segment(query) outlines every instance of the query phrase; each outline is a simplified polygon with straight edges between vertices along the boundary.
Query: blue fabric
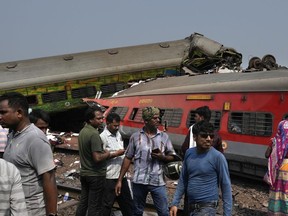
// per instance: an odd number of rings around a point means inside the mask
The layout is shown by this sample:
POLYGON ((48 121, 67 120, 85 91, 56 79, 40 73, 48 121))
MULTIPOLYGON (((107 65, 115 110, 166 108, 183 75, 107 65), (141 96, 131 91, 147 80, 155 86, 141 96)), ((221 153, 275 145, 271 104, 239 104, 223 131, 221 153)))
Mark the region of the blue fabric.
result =
POLYGON ((215 216, 216 214, 216 208, 210 207, 204 207, 202 208, 193 210, 190 214, 189 216, 215 216))
POLYGON ((159 216, 169 216, 168 202, 167 198, 166 187, 164 186, 155 186, 149 185, 137 184, 133 183, 133 195, 134 207, 133 216, 142 216, 145 207, 147 195, 149 191, 151 195, 156 209, 159 216))
POLYGON ((220 186, 222 190, 222 197, 223 203, 224 215, 231 215, 232 211, 232 194, 231 185, 227 162, 223 154, 211 147, 210 150, 204 153, 200 154, 197 153, 197 148, 192 148, 188 149, 185 156, 182 169, 174 197, 171 206, 178 206, 183 195, 186 191, 188 198, 188 203, 197 202, 210 202, 217 201, 219 196, 218 190, 218 186, 220 186))

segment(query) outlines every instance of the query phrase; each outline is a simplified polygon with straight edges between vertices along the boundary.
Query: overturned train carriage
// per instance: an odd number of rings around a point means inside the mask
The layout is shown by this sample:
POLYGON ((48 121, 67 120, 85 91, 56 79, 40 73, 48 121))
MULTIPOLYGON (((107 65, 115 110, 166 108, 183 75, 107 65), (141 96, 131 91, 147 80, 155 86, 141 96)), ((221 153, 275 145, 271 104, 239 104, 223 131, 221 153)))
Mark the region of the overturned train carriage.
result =
POLYGON ((218 130, 223 140, 223 144, 226 149, 225 154, 228 161, 231 173, 235 173, 251 177, 262 177, 266 171, 267 161, 264 156, 265 151, 271 139, 276 133, 278 123, 288 114, 288 70, 277 70, 249 73, 209 74, 193 76, 167 77, 144 83, 121 92, 117 96, 104 99, 84 99, 89 105, 100 104, 107 109, 106 114, 110 112, 117 112, 121 117, 123 126, 121 130, 122 135, 128 139, 131 134, 144 125, 141 116, 143 107, 148 106, 155 106, 160 108, 161 112, 161 129, 165 128, 171 139, 175 148, 179 151, 190 126, 194 123, 194 111, 197 107, 207 105, 212 111, 211 123, 213 123, 216 130, 218 130))
MULTIPOLYGON (((50 112, 52 119, 52 129, 63 131, 73 131, 77 132, 82 127, 83 117, 81 118, 83 111, 82 97, 95 97, 96 95, 109 96, 128 87, 136 81, 165 76, 179 75, 183 74, 182 66, 197 69, 197 72, 203 72, 214 67, 217 64, 210 64, 213 55, 217 56, 214 60, 218 62, 223 58, 227 63, 227 54, 222 52, 224 46, 199 34, 193 34, 185 39, 133 46, 70 54, 20 61, 1 63, 0 68, 1 79, 0 86, 0 94, 10 91, 17 91, 23 93, 27 98, 32 108, 40 108, 50 112), (188 62, 192 57, 195 61, 188 62), (201 55, 197 53, 201 50, 201 55), (201 64, 195 62, 199 60, 201 64)), ((238 55, 235 51, 231 56, 238 55)), ((239 64, 239 58, 234 64, 239 64)))

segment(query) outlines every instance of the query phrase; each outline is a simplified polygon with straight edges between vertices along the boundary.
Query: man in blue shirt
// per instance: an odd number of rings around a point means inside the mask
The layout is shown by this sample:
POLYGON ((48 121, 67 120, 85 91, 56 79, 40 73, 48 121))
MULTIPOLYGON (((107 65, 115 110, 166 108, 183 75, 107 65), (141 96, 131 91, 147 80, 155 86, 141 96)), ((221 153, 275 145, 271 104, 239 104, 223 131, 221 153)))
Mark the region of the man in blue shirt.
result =
POLYGON ((171 206, 170 212, 170 216, 177 216, 177 208, 185 191, 188 197, 189 209, 189 216, 211 215, 215 216, 218 204, 218 196, 219 198, 218 186, 220 186, 222 193, 224 216, 230 216, 232 213, 232 191, 227 162, 223 154, 212 147, 211 148, 214 135, 213 125, 206 121, 200 121, 193 126, 193 137, 196 142, 196 148, 192 148, 188 149, 185 155, 183 166, 171 206))

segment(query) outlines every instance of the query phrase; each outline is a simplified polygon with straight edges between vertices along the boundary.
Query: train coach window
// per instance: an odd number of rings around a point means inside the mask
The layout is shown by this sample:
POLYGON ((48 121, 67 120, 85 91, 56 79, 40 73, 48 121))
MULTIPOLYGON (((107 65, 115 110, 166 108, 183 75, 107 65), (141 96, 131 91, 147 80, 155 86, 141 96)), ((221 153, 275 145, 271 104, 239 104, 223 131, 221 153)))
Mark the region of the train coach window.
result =
MULTIPOLYGON (((219 130, 220 128, 221 117, 222 115, 221 111, 219 111, 211 110, 211 116, 210 123, 212 123, 214 127, 215 130, 219 130)), ((189 113, 186 123, 186 127, 188 128, 192 125, 195 124, 195 118, 194 120, 195 114, 195 110, 191 110, 189 113)))
POLYGON ((47 93, 43 93, 42 95, 42 99, 43 103, 55 102, 63 100, 66 100, 67 98, 67 92, 64 90, 60 91, 58 91, 47 93))
POLYGON ((95 96, 97 91, 96 92, 96 87, 94 86, 86 86, 88 87, 84 87, 73 89, 71 90, 71 94, 72 98, 79 98, 90 97, 95 96))
POLYGON ((128 107, 112 107, 109 113, 117 113, 120 117, 122 121, 128 111, 128 107))
POLYGON ((288 119, 288 113, 283 116, 283 120, 288 119))
POLYGON ((161 123, 168 122, 168 126, 171 127, 179 127, 179 125, 180 125, 183 112, 183 110, 181 109, 160 109, 160 111, 161 123))
POLYGON ((137 122, 143 122, 142 115, 142 108, 133 108, 133 109, 130 115, 129 119, 137 122))
POLYGON ((34 105, 38 104, 38 100, 36 95, 29 95, 31 96, 26 96, 26 98, 28 102, 29 105, 34 105))
POLYGON ((232 133, 244 134, 248 135, 261 136, 271 136, 272 134, 273 118, 271 113, 248 112, 231 112, 228 121, 228 131, 232 133))
POLYGON ((118 83, 114 83, 104 84, 100 86, 100 90, 102 91, 103 95, 112 94, 114 93, 122 90, 125 89, 126 85, 124 82, 116 82, 118 83))

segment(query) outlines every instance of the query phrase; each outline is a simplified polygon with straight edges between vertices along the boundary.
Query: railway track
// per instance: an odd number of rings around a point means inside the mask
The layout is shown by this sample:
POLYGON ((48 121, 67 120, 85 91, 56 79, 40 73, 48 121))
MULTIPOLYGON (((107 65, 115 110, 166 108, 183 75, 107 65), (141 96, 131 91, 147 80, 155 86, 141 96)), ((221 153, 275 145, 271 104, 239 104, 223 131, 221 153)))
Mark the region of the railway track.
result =
MULTIPOLYGON (((57 184, 59 197, 58 202, 59 206, 59 210, 63 210, 69 208, 70 210, 76 207, 80 198, 81 188, 79 179, 75 178, 71 180, 72 178, 68 180, 65 180, 65 173, 61 173, 64 172, 59 170, 64 167, 59 167, 56 172, 60 172, 57 177, 61 176, 61 180, 57 184), (69 193, 69 197, 68 201, 64 202, 63 199, 64 195, 68 192, 69 193)), ((78 150, 78 146, 73 142, 71 143, 65 143, 61 145, 55 146, 54 152, 61 155, 62 160, 67 159, 68 156, 76 160, 79 158, 78 150)), ((156 213, 153 203, 152 199, 148 194, 145 212, 149 212, 148 216, 149 215, 153 215, 153 213, 156 213)), ((173 183, 173 181, 167 181, 167 189, 168 197, 170 197, 170 200, 174 193, 176 187, 173 183), (169 195, 170 192, 170 196, 169 195)), ((66 166, 65 171, 68 172, 74 169, 73 165, 73 161, 68 161, 62 166, 66 166)), ((114 208, 115 211, 119 210, 119 207, 117 203, 115 203, 114 208)), ((182 216, 182 209, 179 209, 179 215, 182 216)), ((79 164, 77 164, 76 170, 79 169, 79 164)))
MULTIPOLYGON (((73 170, 79 170, 80 167, 79 162, 79 155, 76 149, 55 148, 54 155, 54 159, 59 159, 63 161, 63 165, 58 167, 56 173, 57 180, 58 184, 59 198, 59 210, 60 216, 66 216, 75 215, 76 208, 78 201, 80 197, 81 185, 79 179, 79 175, 76 175, 71 178, 67 178, 64 174, 73 170), (69 192, 70 198, 67 202, 63 202, 63 197, 66 192, 69 192)), ((266 204, 268 199, 268 186, 261 181, 257 181, 249 179, 242 177, 236 176, 231 173, 231 179, 233 191, 233 200, 235 209, 232 215, 234 216, 245 215, 254 215, 261 216, 267 214, 266 212, 267 208, 266 204)), ((167 190, 169 202, 170 204, 173 197, 176 186, 173 181, 167 181, 167 190)), ((155 212, 151 197, 148 196, 147 201, 146 212, 150 213, 147 215, 155 215, 155 212)), ((220 203, 217 215, 222 215, 222 206, 220 203)), ((114 207, 115 211, 119 210, 116 202, 114 207)), ((67 146, 70 148, 72 146, 67 146)))
MULTIPOLYGON (((73 207, 76 209, 77 204, 78 205, 81 192, 81 188, 67 185, 63 184, 57 184, 58 192, 60 201, 58 201, 59 207, 58 209, 61 210, 66 210, 64 209, 69 208, 73 207), (64 202, 63 200, 64 194, 68 192, 69 193, 69 197, 67 201, 64 202)), ((145 212, 150 214, 147 215, 154 215, 151 213, 156 213, 153 203, 149 202, 146 203, 145 212)), ((120 210, 118 205, 116 202, 113 207, 113 211, 117 211, 120 210)), ((183 215, 183 213, 182 209, 179 209, 179 213, 178 214, 179 216, 183 215)), ((172 189, 171 186, 170 189, 172 189)))

